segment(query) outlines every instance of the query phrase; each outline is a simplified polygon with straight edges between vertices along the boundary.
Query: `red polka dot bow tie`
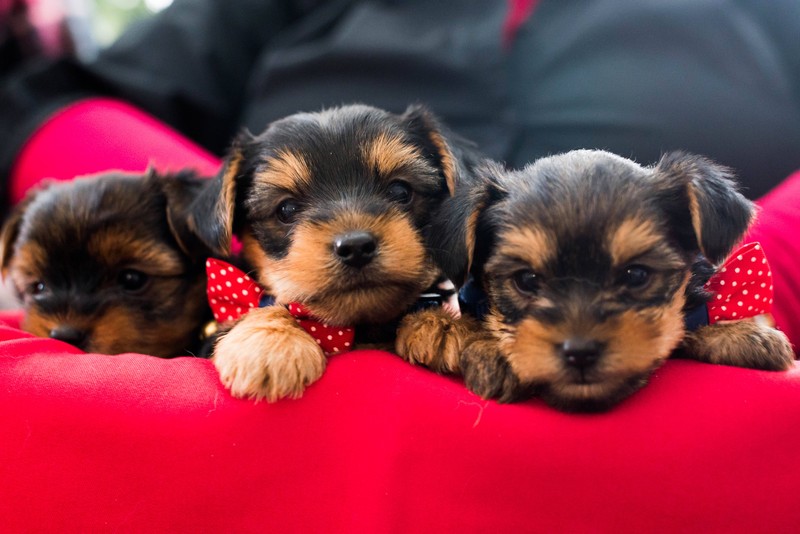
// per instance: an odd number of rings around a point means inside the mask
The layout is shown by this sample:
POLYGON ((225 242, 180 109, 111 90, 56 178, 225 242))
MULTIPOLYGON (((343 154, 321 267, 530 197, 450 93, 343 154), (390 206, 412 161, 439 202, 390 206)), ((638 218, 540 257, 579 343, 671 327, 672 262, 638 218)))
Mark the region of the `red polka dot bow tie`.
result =
POLYGON ((773 289, 772 274, 764 252, 759 243, 754 242, 745 245, 733 252, 708 282, 704 288, 713 294, 712 299, 707 305, 709 325, 720 321, 741 320, 770 312, 773 299, 773 289))
MULTIPOLYGON (((233 321, 247 313, 250 309, 274 304, 274 300, 248 275, 230 264, 220 260, 209 258, 206 263, 208 301, 216 321, 222 323, 233 321)), ((330 355, 351 350, 354 338, 354 331, 353 327, 332 326, 314 318, 301 303, 289 303, 286 308, 302 328, 312 336, 322 348, 326 355, 330 355)))

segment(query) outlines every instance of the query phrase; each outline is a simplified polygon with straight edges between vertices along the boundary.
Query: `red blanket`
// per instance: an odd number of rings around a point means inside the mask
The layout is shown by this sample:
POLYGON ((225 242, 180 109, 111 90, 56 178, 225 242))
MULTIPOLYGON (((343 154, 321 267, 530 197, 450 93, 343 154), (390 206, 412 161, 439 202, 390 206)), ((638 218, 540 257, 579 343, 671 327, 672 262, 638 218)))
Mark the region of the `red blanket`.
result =
POLYGON ((503 406, 476 398, 457 381, 414 367, 387 353, 361 351, 332 357, 326 375, 299 400, 260 405, 228 396, 209 361, 190 358, 163 360, 141 355, 108 356, 83 354, 57 341, 31 338, 13 329, 2 328, 0 438, 0 523, 3 531, 204 531, 400 532, 619 531, 681 531, 770 532, 790 530, 800 517, 796 501, 800 480, 800 457, 793 446, 800 441, 800 368, 788 373, 759 372, 683 361, 671 361, 653 377, 651 384, 608 414, 567 416, 536 401, 503 406))

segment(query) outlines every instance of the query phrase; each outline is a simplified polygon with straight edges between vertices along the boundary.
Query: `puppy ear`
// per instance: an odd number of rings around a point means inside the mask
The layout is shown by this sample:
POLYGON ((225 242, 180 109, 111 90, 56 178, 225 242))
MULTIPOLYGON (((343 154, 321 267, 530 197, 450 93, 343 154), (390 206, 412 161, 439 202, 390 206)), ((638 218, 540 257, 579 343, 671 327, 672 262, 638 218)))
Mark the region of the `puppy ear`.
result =
POLYGON ((499 184, 494 180, 494 176, 502 171, 501 165, 487 160, 479 165, 475 173, 463 174, 461 182, 454 195, 443 200, 442 204, 433 215, 428 230, 427 242, 434 262, 457 287, 463 285, 472 267, 478 245, 479 231, 479 222, 483 213, 497 197, 499 184))
POLYGON ((19 230, 25 210, 25 205, 23 204, 15 207, 6 219, 0 232, 0 274, 5 278, 11 258, 13 255, 16 241, 19 234, 19 230))
POLYGON ((476 173, 482 185, 481 198, 476 211, 474 224, 470 225, 471 233, 468 237, 472 250, 470 266, 470 273, 481 283, 484 267, 493 250, 498 229, 498 222, 493 208, 502 203, 509 194, 504 183, 503 177, 508 171, 499 163, 487 160, 477 167, 476 173))
POLYGON ((36 188, 29 191, 21 202, 15 206, 7 217, 0 232, 0 276, 5 279, 10 262, 14 254, 15 247, 25 213, 28 207, 35 199, 39 193, 48 188, 51 182, 48 180, 40 183, 36 188))
POLYGON ((243 130, 234 141, 219 173, 205 184, 188 209, 187 222, 189 229, 215 254, 225 256, 231 255, 231 246, 234 229, 234 215, 236 199, 237 181, 243 170, 246 150, 253 138, 249 132, 243 130))
POLYGON ((730 169, 718 165, 703 157, 680 152, 672 152, 663 156, 655 168, 656 179, 660 181, 663 188, 665 204, 678 240, 687 250, 699 250, 712 263, 717 264, 724 260, 749 227, 755 216, 756 206, 739 192, 730 169), (689 221, 685 221, 687 210, 689 221))
POLYGON ((401 117, 405 124, 408 132, 412 135, 417 145, 423 148, 426 156, 431 159, 434 164, 440 171, 444 179, 450 195, 454 194, 460 173, 459 160, 445 137, 442 126, 432 112, 422 105, 410 105, 401 117))
POLYGON ((166 218, 171 233, 184 253, 189 257, 194 259, 210 255, 211 250, 199 237, 194 229, 192 213, 194 203, 209 186, 211 179, 198 177, 193 171, 182 171, 175 174, 161 175, 149 168, 144 179, 154 180, 166 198, 166 218))

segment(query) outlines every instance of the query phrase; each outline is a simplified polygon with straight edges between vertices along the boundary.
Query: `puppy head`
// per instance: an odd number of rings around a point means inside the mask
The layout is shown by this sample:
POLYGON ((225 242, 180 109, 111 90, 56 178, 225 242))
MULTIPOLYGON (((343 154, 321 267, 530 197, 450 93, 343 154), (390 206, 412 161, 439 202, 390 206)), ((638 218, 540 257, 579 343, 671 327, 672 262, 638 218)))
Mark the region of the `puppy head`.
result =
POLYGON ((181 248, 167 217, 168 196, 177 198, 179 184, 188 185, 200 180, 186 174, 164 178, 151 172, 144 176, 115 173, 54 184, 31 193, 9 218, 2 231, 0 261, 4 278, 11 281, 26 308, 22 328, 39 336, 61 339, 87 351, 108 354, 135 352, 160 356, 176 356, 191 347, 206 313, 202 257, 192 258, 181 248))
POLYGON ((478 259, 482 266, 476 272, 490 296, 492 310, 487 320, 520 383, 533 388, 549 403, 566 410, 603 410, 641 387, 651 372, 667 357, 684 336, 683 311, 688 295, 703 285, 694 278, 691 265, 702 255, 715 263, 723 260, 745 231, 753 215, 753 205, 737 192, 726 170, 702 158, 678 153, 666 155, 654 168, 645 168, 618 156, 599 151, 577 151, 536 161, 521 171, 506 174, 490 166, 484 171, 495 184, 492 204, 480 217, 478 259))
POLYGON ((242 135, 235 143, 224 168, 204 198, 197 200, 193 228, 203 241, 222 254, 228 253, 232 234, 240 235, 245 259, 255 268, 255 275, 280 303, 300 301, 319 318, 336 324, 379 323, 388 321, 403 313, 438 276, 424 233, 436 208, 452 194, 458 175, 457 163, 434 118, 423 108, 413 107, 401 116, 367 106, 354 105, 313 113, 301 113, 272 123, 261 136, 242 135))

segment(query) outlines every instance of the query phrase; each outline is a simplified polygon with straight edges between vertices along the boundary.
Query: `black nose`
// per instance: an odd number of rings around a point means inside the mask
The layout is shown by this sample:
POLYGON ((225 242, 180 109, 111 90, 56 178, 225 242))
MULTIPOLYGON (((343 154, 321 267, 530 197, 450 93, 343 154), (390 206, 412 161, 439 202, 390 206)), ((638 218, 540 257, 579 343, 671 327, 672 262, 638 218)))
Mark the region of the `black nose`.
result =
POLYGON ((562 356, 568 365, 581 369, 585 369, 595 365, 600 358, 602 347, 600 343, 594 340, 579 338, 569 338, 560 345, 559 350, 562 356))
POLYGON ((49 337, 55 339, 68 343, 77 347, 81 348, 84 341, 85 341, 88 333, 70 326, 63 326, 63 325, 52 329, 49 333, 49 337))
POLYGON ((371 262, 376 255, 377 245, 377 241, 374 235, 368 232, 362 231, 355 231, 337 236, 334 241, 334 251, 339 260, 346 265, 357 268, 361 268, 371 262))

